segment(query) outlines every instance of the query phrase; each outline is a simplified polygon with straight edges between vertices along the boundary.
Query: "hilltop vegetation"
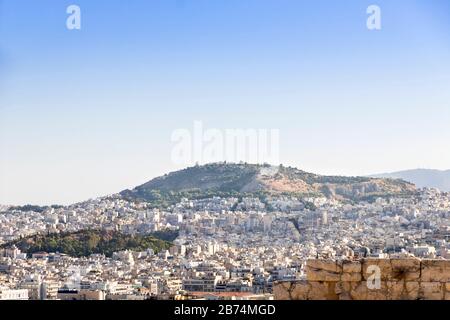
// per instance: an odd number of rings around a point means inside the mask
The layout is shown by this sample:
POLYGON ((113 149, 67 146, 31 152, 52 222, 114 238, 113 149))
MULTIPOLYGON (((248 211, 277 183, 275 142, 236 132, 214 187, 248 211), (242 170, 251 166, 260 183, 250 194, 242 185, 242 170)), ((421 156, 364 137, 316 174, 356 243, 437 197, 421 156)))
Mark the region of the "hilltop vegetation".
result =
POLYGON ((28 211, 39 212, 44 212, 44 211, 52 208, 54 209, 58 209, 64 207, 60 205, 45 206, 41 206, 33 205, 27 204, 29 205, 17 206, 12 206, 8 207, 8 210, 15 211, 30 212, 28 211))
POLYGON ((415 186, 402 180, 362 177, 324 176, 310 173, 291 167, 263 165, 219 163, 200 166, 195 166, 156 178, 132 190, 125 190, 120 194, 125 198, 149 201, 155 205, 163 207, 177 202, 184 197, 192 199, 207 198, 215 196, 233 197, 253 196, 263 198, 278 195, 294 195, 298 197, 319 196, 332 197, 342 200, 356 201, 371 200, 377 197, 384 197, 410 195, 416 191, 415 186))
POLYGON ((144 251, 150 248, 157 252, 168 249, 173 244, 171 243, 179 234, 173 231, 165 232, 143 236, 139 235, 132 236, 116 232, 93 230, 83 230, 77 232, 40 235, 39 234, 16 240, 3 245, 0 247, 8 247, 15 245, 24 252, 31 254, 42 251, 47 252, 60 252, 75 257, 88 256, 92 254, 104 254, 110 258, 114 252, 125 250, 140 251, 144 251))

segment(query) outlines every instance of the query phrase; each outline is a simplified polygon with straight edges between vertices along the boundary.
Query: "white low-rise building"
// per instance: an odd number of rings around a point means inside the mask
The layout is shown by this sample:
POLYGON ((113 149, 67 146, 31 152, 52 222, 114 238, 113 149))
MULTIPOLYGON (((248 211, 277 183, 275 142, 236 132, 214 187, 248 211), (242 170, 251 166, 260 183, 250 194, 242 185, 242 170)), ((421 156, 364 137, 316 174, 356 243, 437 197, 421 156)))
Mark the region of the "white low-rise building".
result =
POLYGON ((0 286, 0 300, 28 300, 28 290, 24 289, 15 289, 1 288, 0 286))

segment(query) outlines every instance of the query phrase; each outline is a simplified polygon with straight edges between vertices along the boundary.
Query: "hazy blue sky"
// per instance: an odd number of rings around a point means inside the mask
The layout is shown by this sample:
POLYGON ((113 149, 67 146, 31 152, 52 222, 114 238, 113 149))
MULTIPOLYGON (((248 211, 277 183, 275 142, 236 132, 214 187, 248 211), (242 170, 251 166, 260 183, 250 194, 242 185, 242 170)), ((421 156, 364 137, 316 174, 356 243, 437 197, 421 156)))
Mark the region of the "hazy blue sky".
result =
POLYGON ((280 160, 285 164, 321 174, 357 175, 420 167, 450 169, 450 2, 446 0, 344 0, 153 0, 149 1, 95 0, 0 0, 0 204, 33 204, 68 203, 120 191, 180 167, 171 162, 171 133, 178 128, 193 128, 193 120, 201 120, 207 128, 280 128, 280 160), (382 8, 382 31, 369 31, 366 27, 366 9, 373 3, 382 8), (71 3, 81 6, 81 30, 67 30, 66 25, 66 9, 71 3))

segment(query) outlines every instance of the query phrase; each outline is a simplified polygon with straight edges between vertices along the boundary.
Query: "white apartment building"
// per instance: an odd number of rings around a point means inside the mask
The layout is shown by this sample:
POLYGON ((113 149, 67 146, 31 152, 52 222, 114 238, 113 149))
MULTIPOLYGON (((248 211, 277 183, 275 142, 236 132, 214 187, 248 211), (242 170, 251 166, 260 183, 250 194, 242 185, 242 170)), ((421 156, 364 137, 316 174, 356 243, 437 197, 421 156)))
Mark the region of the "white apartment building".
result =
POLYGON ((15 289, 1 288, 0 286, 0 300, 28 300, 28 290, 24 289, 15 289))

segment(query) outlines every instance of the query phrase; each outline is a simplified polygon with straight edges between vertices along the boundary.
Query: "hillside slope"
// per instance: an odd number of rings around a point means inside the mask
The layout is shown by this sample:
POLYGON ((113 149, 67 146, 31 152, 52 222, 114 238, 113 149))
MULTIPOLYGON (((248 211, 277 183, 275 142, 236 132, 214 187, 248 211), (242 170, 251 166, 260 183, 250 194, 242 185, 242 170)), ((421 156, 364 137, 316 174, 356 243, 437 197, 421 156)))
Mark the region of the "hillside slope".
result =
POLYGON ((380 178, 356 177, 324 176, 309 173, 290 167, 264 165, 242 164, 217 163, 200 166, 195 166, 156 178, 132 190, 126 190, 121 193, 123 197, 153 201, 169 201, 169 199, 177 199, 184 196, 194 198, 207 197, 217 195, 233 195, 240 196, 248 194, 267 194, 271 195, 284 194, 291 194, 307 196, 325 196, 358 201, 380 196, 384 197, 396 195, 396 196, 412 194, 416 190, 414 185, 405 181, 380 178))

